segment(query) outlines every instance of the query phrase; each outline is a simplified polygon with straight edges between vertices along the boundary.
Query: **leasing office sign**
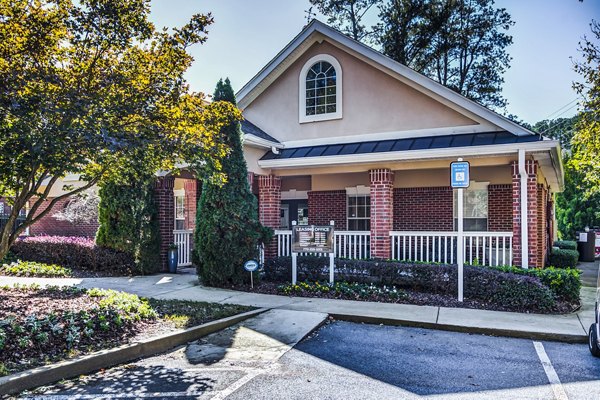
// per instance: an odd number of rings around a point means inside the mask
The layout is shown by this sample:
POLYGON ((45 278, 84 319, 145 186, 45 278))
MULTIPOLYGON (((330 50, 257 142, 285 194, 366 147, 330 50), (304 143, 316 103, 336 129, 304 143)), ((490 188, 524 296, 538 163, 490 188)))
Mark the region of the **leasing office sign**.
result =
POLYGON ((292 225, 292 253, 334 253, 334 225, 325 226, 305 225, 292 225))

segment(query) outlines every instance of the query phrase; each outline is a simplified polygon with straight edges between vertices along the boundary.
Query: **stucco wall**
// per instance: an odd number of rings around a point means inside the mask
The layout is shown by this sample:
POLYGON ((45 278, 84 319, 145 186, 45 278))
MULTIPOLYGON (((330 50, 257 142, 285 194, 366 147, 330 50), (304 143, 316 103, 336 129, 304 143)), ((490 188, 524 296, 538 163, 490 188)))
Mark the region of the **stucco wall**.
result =
POLYGON ((245 117, 279 140, 283 141, 356 135, 358 140, 364 140, 359 136, 368 133, 376 133, 472 125, 476 122, 416 90, 348 53, 323 40, 321 44, 315 44, 244 110, 245 117), (336 58, 341 65, 343 78, 343 119, 299 124, 298 112, 300 71, 307 60, 318 54, 329 54, 336 58))

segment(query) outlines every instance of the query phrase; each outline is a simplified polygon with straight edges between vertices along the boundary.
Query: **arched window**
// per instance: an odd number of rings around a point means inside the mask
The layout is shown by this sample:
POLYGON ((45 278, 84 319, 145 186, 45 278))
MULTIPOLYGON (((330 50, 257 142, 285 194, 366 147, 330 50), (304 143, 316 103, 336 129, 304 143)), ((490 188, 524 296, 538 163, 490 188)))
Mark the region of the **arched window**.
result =
POLYGON ((300 98, 299 111, 300 122, 307 122, 341 118, 341 68, 336 59, 329 55, 320 55, 314 57, 307 61, 300 75, 300 98))
POLYGON ((319 61, 310 68, 306 77, 306 115, 313 115, 331 113, 336 113, 336 72, 334 67, 329 63, 325 61, 319 61))

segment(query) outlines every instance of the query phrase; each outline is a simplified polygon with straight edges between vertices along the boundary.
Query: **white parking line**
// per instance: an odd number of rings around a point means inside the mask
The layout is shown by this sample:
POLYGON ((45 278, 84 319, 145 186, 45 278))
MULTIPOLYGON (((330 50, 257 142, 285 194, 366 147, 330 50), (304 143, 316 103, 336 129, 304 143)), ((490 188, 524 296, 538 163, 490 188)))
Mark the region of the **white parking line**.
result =
POLYGON ((550 383, 556 400, 568 400, 568 397, 552 364, 546 352, 542 343, 534 341, 533 343, 536 351, 539 358, 550 383))

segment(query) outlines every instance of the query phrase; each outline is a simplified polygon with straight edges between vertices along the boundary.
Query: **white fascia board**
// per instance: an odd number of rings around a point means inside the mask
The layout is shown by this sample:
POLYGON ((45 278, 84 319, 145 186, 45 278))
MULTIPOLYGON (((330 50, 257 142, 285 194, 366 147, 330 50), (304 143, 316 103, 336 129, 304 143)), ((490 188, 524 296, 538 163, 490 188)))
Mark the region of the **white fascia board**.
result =
POLYGON ((415 150, 395 152, 357 154, 334 156, 309 157, 305 158, 272 160, 259 160, 258 165, 262 168, 284 169, 289 168, 308 167, 385 162, 421 160, 476 156, 515 154, 520 149, 524 149, 529 152, 532 151, 549 151, 554 147, 558 146, 558 142, 553 140, 543 140, 545 141, 527 143, 461 147, 438 149, 415 150))
POLYGON ((411 138, 415 138, 436 136, 453 135, 476 133, 483 133, 490 132, 490 128, 482 125, 467 125, 441 128, 432 128, 415 130, 383 132, 379 133, 371 133, 352 136, 343 136, 287 141, 282 142, 283 146, 287 148, 334 144, 389 140, 411 138))
POLYGON ((289 56, 314 32, 318 32, 363 56, 404 77, 410 82, 414 82, 419 86, 447 100, 505 130, 519 136, 533 135, 535 133, 473 101, 459 94, 437 82, 393 60, 368 46, 349 37, 315 19, 278 54, 236 94, 240 107, 245 108, 254 99, 246 97, 252 92, 289 56))
POLYGON ((252 134, 244 134, 244 144, 253 145, 257 147, 265 148, 270 149, 273 147, 280 149, 285 147, 283 144, 275 142, 256 136, 252 134))

